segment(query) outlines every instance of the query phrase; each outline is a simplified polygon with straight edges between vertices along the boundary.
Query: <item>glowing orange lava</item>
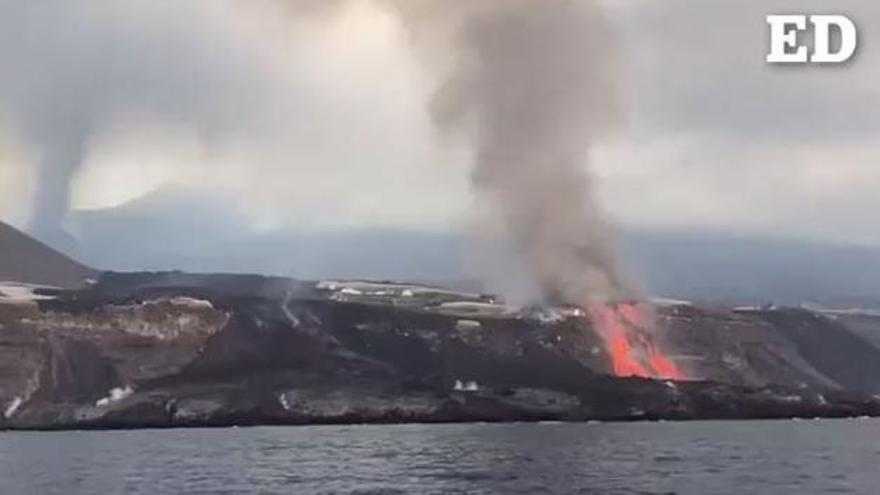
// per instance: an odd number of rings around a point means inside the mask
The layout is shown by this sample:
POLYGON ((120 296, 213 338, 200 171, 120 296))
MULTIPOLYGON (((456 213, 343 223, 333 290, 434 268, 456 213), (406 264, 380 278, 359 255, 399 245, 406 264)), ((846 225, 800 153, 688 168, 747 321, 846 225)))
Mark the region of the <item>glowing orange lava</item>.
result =
POLYGON ((605 341, 612 361, 614 375, 682 380, 686 377, 670 358, 666 357, 654 342, 649 332, 650 322, 642 308, 634 302, 598 305, 590 307, 589 314, 591 319, 605 341))

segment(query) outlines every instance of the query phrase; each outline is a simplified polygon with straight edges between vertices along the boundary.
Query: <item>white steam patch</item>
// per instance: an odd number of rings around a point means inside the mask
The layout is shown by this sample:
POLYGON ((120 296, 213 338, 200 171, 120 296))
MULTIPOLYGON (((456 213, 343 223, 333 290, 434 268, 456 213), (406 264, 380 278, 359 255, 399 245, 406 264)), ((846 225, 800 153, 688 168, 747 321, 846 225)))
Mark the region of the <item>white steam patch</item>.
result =
POLYGON ((134 389, 130 386, 126 386, 123 388, 118 387, 110 390, 108 396, 95 402, 97 407, 107 407, 114 403, 124 400, 134 394, 134 389))
POLYGON ((24 401, 21 396, 17 396, 6 408, 4 412, 4 418, 8 419, 12 417, 19 410, 22 405, 24 401))

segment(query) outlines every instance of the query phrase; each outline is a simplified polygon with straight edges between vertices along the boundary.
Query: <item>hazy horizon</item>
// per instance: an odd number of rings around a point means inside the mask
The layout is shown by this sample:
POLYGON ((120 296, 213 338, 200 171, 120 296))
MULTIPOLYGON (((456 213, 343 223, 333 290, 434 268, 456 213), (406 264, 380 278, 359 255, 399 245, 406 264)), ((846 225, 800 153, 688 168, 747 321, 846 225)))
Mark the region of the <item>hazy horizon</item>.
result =
MULTIPOLYGON (((251 229, 246 219, 227 210, 229 204, 172 188, 113 209, 74 212, 72 219, 80 240, 79 251, 72 255, 95 268, 126 271, 151 270, 180 270, 200 272, 258 273, 308 279, 341 278, 415 280, 496 291, 499 287, 479 282, 477 273, 468 269, 474 262, 466 234, 458 231, 399 229, 383 227, 341 228, 315 230, 251 229)), ((753 304, 771 303, 792 304, 814 302, 838 306, 877 306, 880 302, 880 249, 700 228, 656 229, 620 228, 618 234, 623 264, 640 279, 651 295, 720 303, 753 304)))

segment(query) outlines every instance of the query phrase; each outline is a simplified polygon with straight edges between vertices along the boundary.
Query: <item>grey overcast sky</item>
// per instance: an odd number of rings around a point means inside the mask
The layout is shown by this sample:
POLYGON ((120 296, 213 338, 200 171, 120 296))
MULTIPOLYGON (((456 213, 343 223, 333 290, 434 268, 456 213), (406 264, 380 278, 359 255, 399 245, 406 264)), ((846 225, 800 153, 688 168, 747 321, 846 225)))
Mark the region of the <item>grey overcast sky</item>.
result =
MULTIPOLYGON (((110 67, 115 77, 101 81, 114 96, 97 122, 73 187, 74 208, 112 207, 168 183, 215 190, 261 228, 332 228, 359 225, 449 230, 462 224, 472 203, 467 152, 435 136, 424 108, 433 84, 413 55, 406 32, 389 12, 370 0, 352 0, 330 15, 298 20, 289 5, 279 1, 187 0, 45 0, 54 8, 26 9, 26 0, 0 0, 0 72, 6 82, 0 83, 0 218, 22 225, 28 217, 35 188, 34 165, 40 153, 21 125, 21 114, 49 100, 55 85, 87 81, 98 67, 110 67), (150 73, 180 74, 180 86, 152 88, 150 73), (175 105, 193 100, 212 111, 174 112, 175 105), (212 137, 226 128, 248 128, 218 140, 212 137), (214 106, 228 106, 229 112, 214 113, 214 106)), ((592 151, 604 207, 619 223, 644 227, 704 227, 880 245, 874 212, 880 210, 880 155, 878 103, 880 99, 880 3, 873 0, 781 1, 753 0, 605 0, 606 11, 620 35, 621 97, 626 119, 621 129, 592 151), (764 63, 768 42, 766 14, 791 12, 846 13, 859 25, 861 42, 858 57, 844 66, 771 67, 764 63)))

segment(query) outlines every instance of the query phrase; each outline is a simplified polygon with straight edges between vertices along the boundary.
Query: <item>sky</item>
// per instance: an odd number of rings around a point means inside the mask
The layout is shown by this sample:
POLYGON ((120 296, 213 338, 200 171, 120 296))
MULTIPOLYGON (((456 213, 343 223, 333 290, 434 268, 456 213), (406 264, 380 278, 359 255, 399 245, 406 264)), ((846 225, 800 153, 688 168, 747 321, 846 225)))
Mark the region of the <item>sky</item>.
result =
MULTIPOLYGON (((21 101, 46 102, 58 84, 89 81, 93 66, 109 66, 116 77, 100 81, 107 86, 106 108, 92 126, 83 166, 73 176, 72 205, 80 209, 113 207, 170 183, 211 190, 262 229, 317 229, 376 226, 443 231, 462 228, 474 206, 468 150, 434 132, 425 105, 436 84, 414 54, 408 33, 388 10, 369 0, 352 0, 333 11, 300 15, 302 5, 272 1, 67 0, 72 17, 20 8, 24 0, 0 0, 3 9, 20 9, 23 17, 8 16, 0 32, 0 72, 22 75, 0 85, 0 218, 23 226, 30 215, 40 151, 21 122, 21 115, 35 111, 21 101), (171 74, 169 88, 157 87, 151 73, 171 74)), ((606 0, 603 5, 619 37, 608 41, 619 45, 622 124, 592 149, 592 161, 602 207, 620 225, 644 228, 698 227, 880 246, 872 212, 880 210, 880 171, 876 166, 880 59, 872 55, 880 27, 880 5, 871 0, 804 1, 712 0, 606 0), (773 67, 763 61, 769 45, 765 15, 783 12, 847 13, 860 28, 860 53, 843 66, 773 67)))

